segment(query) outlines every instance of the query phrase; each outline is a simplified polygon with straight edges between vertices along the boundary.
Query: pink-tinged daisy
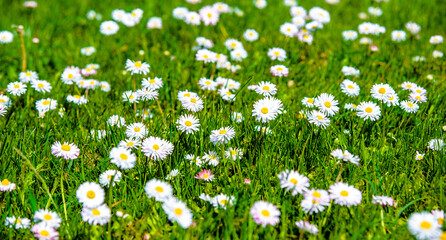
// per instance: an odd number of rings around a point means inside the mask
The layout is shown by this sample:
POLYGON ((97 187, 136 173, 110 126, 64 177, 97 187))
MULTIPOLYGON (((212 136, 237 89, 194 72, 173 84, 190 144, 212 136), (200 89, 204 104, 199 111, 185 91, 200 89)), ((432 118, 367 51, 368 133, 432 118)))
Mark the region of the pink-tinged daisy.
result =
POLYGON ((296 226, 300 229, 304 231, 309 232, 315 235, 318 234, 318 230, 317 226, 314 225, 307 221, 300 220, 300 221, 295 222, 296 226))
POLYGON ((0 191, 2 192, 15 190, 16 186, 16 184, 11 182, 7 179, 6 178, 4 179, 0 182, 0 191))
POLYGON ((199 173, 199 174, 194 177, 197 179, 201 179, 205 181, 212 181, 214 179, 214 175, 211 172, 211 170, 204 170, 199 173))
POLYGON ((304 198, 301 203, 302 210, 307 213, 311 214, 320 212, 324 211, 325 207, 330 205, 330 198, 328 193, 326 190, 316 189, 312 189, 304 192, 304 198))
POLYGON ((51 150, 53 155, 57 157, 62 157, 67 160, 73 159, 77 159, 79 155, 79 148, 73 143, 64 142, 62 145, 59 141, 57 141, 52 145, 51 150))
POLYGON ((304 176, 293 170, 288 170, 281 172, 278 176, 278 177, 280 181, 281 188, 287 189, 285 190, 287 191, 291 191, 291 192, 293 196, 297 195, 297 193, 301 194, 310 186, 308 178, 304 176))
POLYGON ((270 203, 265 201, 259 201, 255 202, 250 211, 250 213, 252 217, 255 222, 263 227, 267 225, 271 225, 273 226, 280 222, 279 217, 281 213, 280 212, 277 208, 277 207, 270 203))
POLYGON ((270 72, 271 72, 273 76, 280 76, 278 77, 286 76, 284 77, 288 76, 289 71, 287 67, 283 65, 276 65, 271 67, 270 72))
POLYGON ((335 183, 329 187, 330 198, 337 204, 344 206, 344 205, 349 207, 351 206, 358 205, 361 203, 362 197, 362 193, 357 189, 352 186, 349 185, 341 182, 336 182, 338 183, 335 183))
POLYGON ((40 240, 54 240, 58 239, 59 234, 58 233, 54 227, 43 222, 42 222, 32 226, 31 231, 33 234, 34 232, 34 237, 40 240))
POLYGON ((394 204, 394 199, 390 197, 386 196, 375 196, 374 194, 372 201, 373 204, 375 204, 383 206, 393 206, 394 204))

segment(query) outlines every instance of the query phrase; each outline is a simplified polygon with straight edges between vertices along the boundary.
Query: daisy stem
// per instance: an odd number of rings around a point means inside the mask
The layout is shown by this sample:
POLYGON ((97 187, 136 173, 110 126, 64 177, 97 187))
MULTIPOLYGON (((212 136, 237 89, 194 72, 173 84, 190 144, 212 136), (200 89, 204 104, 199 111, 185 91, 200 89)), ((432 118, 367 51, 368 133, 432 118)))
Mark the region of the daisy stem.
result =
POLYGON ((216 72, 216 64, 214 64, 213 70, 211 75, 210 80, 213 80, 215 72, 216 72))
POLYGON ((165 124, 166 122, 165 118, 164 113, 160 105, 158 98, 156 98, 156 101, 159 109, 163 118, 164 122, 165 124))
POLYGON ((338 175, 335 181, 336 182, 338 182, 339 178, 340 179, 342 171, 343 171, 343 166, 344 166, 341 162, 341 167, 339 171, 338 175))
POLYGON ((20 37, 21 46, 22 56, 22 72, 25 72, 27 67, 26 58, 26 53, 24 37, 24 27, 20 25, 19 27, 18 25, 17 31, 20 37))
POLYGON ((381 226, 382 224, 384 234, 386 234, 386 231, 384 221, 384 216, 383 209, 381 206, 381 226))
POLYGON ((68 226, 68 219, 67 214, 66 203, 64 194, 63 177, 63 170, 64 160, 62 160, 61 167, 61 179, 60 177, 61 183, 60 182, 61 186, 61 191, 63 203, 64 209, 64 213, 67 224, 68 226))
MULTIPOLYGON (((109 194, 108 204, 111 211, 112 207, 113 193, 112 194, 113 188, 115 175, 114 174, 110 180, 109 185, 109 189, 108 196, 109 194)), ((108 234, 107 239, 112 239, 112 232, 111 219, 108 223, 108 234)))
MULTIPOLYGON (((304 231, 302 228, 300 232, 299 240, 302 240, 303 239, 304 231)), ((307 216, 305 220, 306 221, 308 221, 310 216, 308 213, 307 216)))

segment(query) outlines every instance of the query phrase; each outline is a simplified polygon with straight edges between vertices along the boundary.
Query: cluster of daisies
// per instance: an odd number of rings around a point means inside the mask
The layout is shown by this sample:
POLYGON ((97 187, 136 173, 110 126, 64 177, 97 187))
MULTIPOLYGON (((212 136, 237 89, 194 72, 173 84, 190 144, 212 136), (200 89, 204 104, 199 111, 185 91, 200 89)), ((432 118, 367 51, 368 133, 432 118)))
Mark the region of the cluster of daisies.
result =
MULTIPOLYGON (((120 23, 127 27, 133 27, 139 24, 143 16, 143 9, 138 8, 128 12, 121 9, 116 9, 112 11, 111 16, 113 20, 109 20, 103 21, 100 25, 100 32, 104 35, 112 35, 116 34, 119 30, 119 23, 120 23)), ((152 17, 148 19, 146 26, 149 29, 162 29, 162 19, 159 17, 152 17)), ((95 11, 91 10, 87 15, 88 19, 94 20, 92 19, 101 20, 103 16, 98 17, 98 15, 95 11)))
POLYGON ((208 5, 204 6, 197 11, 192 11, 185 7, 177 7, 173 9, 172 14, 175 19, 181 20, 190 25, 199 25, 202 23, 207 26, 208 25, 216 25, 220 18, 220 15, 224 13, 234 13, 240 16, 244 13, 238 8, 232 8, 227 3, 217 2, 212 5, 208 5))
POLYGON ((57 230, 60 226, 62 222, 61 218, 59 216, 56 212, 50 211, 46 209, 40 209, 35 212, 33 218, 35 224, 31 227, 31 220, 27 218, 17 217, 15 216, 7 217, 5 221, 5 225, 11 228, 20 229, 26 229, 31 228, 31 231, 37 239, 48 239, 52 240, 54 239, 58 239, 59 234, 57 230))

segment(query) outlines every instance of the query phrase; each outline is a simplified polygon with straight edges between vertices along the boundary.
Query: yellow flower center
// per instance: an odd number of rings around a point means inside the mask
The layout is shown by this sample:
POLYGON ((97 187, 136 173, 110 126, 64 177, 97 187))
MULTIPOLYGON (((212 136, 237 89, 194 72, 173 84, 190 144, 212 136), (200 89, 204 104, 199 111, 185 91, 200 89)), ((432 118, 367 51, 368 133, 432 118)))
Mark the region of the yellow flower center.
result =
POLYGON ((208 55, 203 55, 203 57, 207 59, 208 57, 208 55))
POLYGON ((82 97, 79 95, 74 95, 73 97, 77 99, 80 99, 82 97))
POLYGON ((306 101, 311 104, 314 102, 314 99, 312 98, 310 98, 306 101))
POLYGON ((415 99, 420 100, 421 100, 421 97, 420 96, 416 96, 415 99))
POLYGON ((368 107, 364 110, 368 113, 372 113, 373 111, 373 109, 369 107, 368 107))
POLYGON ((68 78, 70 79, 74 77, 73 74, 69 73, 71 74, 68 74, 68 78))
POLYGON ((438 222, 442 227, 444 223, 444 218, 440 218, 442 217, 438 218, 438 222))
POLYGON ((177 207, 174 211, 176 215, 182 215, 182 211, 183 213, 182 209, 178 208, 177 207))
POLYGON ((223 205, 225 205, 229 203, 229 202, 230 201, 224 199, 219 202, 223 205))
POLYGON ((228 91, 225 93, 228 95, 232 95, 232 93, 228 91))
POLYGON ((231 155, 236 155, 237 153, 235 150, 231 150, 231 155))
POLYGON ((412 88, 412 85, 409 84, 405 86, 408 88, 412 88))
POLYGON ((348 85, 349 90, 350 89, 354 89, 355 88, 351 85, 348 85))
POLYGON ((15 84, 14 87, 16 89, 20 88, 20 85, 19 84, 15 84))
POLYGON ((129 142, 125 145, 128 147, 134 146, 134 143, 133 142, 129 142))
POLYGON ((219 130, 219 134, 224 134, 228 131, 224 129, 220 131, 219 130))
POLYGON ((409 102, 410 103, 407 103, 408 106, 412 108, 414 105, 413 104, 409 102))
POLYGON ((345 197, 349 196, 349 193, 346 191, 344 190, 340 192, 340 195, 345 197))
POLYGON ((189 97, 192 96, 188 93, 185 93, 184 96, 185 97, 189 97))
POLYGON ((134 65, 135 67, 140 68, 142 67, 142 63, 139 61, 137 62, 135 62, 134 65))
POLYGON ((269 86, 264 86, 262 89, 266 91, 269 91, 270 90, 269 86))
POLYGON ((92 212, 92 214, 96 216, 100 215, 100 211, 97 209, 93 209, 92 212))
POLYGON ((296 184, 299 182, 297 180, 293 178, 294 179, 290 179, 290 181, 292 184, 296 184))
POLYGON ((21 223, 22 222, 21 219, 16 219, 15 222, 17 224, 21 223))
POLYGON ((120 157, 122 160, 127 160, 128 158, 128 156, 126 154, 122 153, 121 152, 120 157))
POLYGON ((41 104, 45 105, 49 105, 50 103, 50 101, 48 100, 46 100, 41 104))
POLYGON ((209 13, 206 15, 210 18, 213 16, 211 15, 213 14, 209 13))
POLYGON ((279 52, 278 53, 277 51, 273 53, 277 56, 279 56, 279 52))
POLYGON ((317 198, 321 198, 321 194, 318 192, 313 192, 312 196, 313 194, 313 197, 317 198))
POLYGON ((379 91, 380 94, 385 94, 386 93, 386 89, 384 88, 380 88, 379 91))
POLYGON ((40 231, 40 236, 42 236, 46 237, 50 235, 48 231, 44 230, 40 231))
POLYGON ((324 103, 325 107, 330 108, 331 107, 331 103, 327 101, 324 103))
POLYGON ((162 187, 158 186, 156 188, 155 186, 155 191, 159 192, 160 193, 164 192, 164 189, 162 187))
POLYGON ((211 85, 211 82, 210 81, 206 81, 205 84, 207 85, 211 85))
POLYGON ((156 144, 154 144, 153 147, 154 150, 159 150, 160 147, 156 144))
POLYGON ((189 127, 193 124, 189 121, 186 121, 185 124, 185 125, 189 127))
POLYGON ((192 103, 196 103, 197 100, 194 98, 192 98, 191 101, 192 103))
POLYGON ((261 213, 264 217, 269 217, 270 216, 270 212, 267 210, 262 210, 261 213))
POLYGON ((134 130, 136 132, 140 132, 142 130, 138 127, 135 127, 134 130))
POLYGON ((280 67, 279 68, 278 66, 277 71, 282 71, 284 69, 280 67))
POLYGON ((87 192, 87 197, 90 199, 94 199, 95 197, 95 192, 91 190, 87 192))
POLYGON ((206 174, 206 173, 202 175, 202 178, 206 179, 209 178, 209 174, 206 174))
POLYGON ((235 43, 231 43, 231 47, 234 48, 238 45, 235 43))
POLYGON ((47 221, 52 219, 52 216, 48 214, 46 214, 45 216, 44 214, 44 219, 47 220, 47 221))
POLYGON ((322 116, 318 115, 317 116, 318 120, 320 120, 324 119, 322 116))
POLYGON ((432 224, 426 221, 424 221, 420 223, 420 227, 424 229, 430 229, 432 225, 430 225, 432 224))
POLYGON ((10 183, 8 179, 4 179, 1 181, 1 185, 6 186, 8 186, 10 183))
POLYGON ((26 72, 25 75, 29 77, 30 76, 33 74, 30 72, 26 72))
POLYGON ((269 112, 268 108, 265 107, 261 109, 261 111, 263 114, 267 114, 269 112))
POLYGON ((70 151, 71 150, 71 146, 67 145, 68 144, 63 144, 61 147, 62 150, 65 151, 70 151))
POLYGON ((43 88, 44 86, 44 84, 40 83, 37 85, 39 88, 43 88))

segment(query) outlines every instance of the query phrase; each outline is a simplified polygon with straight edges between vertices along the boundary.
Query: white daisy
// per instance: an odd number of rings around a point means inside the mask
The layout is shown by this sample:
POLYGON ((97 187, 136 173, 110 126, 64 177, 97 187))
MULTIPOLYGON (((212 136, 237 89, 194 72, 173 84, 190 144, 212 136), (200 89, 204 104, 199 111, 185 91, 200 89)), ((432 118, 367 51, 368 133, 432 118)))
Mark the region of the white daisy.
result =
POLYGON ((112 160, 110 162, 114 164, 118 167, 125 170, 127 169, 131 169, 135 166, 136 160, 136 155, 126 148, 122 147, 116 147, 112 148, 109 154, 109 158, 112 160))
POLYGON ((216 145, 221 144, 225 144, 227 143, 235 136, 235 132, 234 128, 230 127, 224 127, 217 130, 213 130, 211 133, 210 137, 210 141, 216 145))
POLYGON ((362 199, 362 195, 360 191, 352 186, 349 185, 341 182, 336 182, 338 183, 335 183, 329 187, 330 198, 335 201, 333 202, 336 204, 340 204, 338 205, 344 206, 344 205, 348 207, 360 204, 362 199))
POLYGON ((23 72, 22 71, 19 75, 19 78, 20 82, 25 83, 29 83, 38 80, 38 74, 36 72, 27 70, 29 71, 23 72))
POLYGON ((149 198, 155 198, 156 201, 164 201, 173 196, 173 190, 170 184, 167 183, 163 181, 156 179, 152 179, 146 183, 144 188, 145 192, 149 198))
POLYGON ((403 110, 409 113, 416 113, 418 111, 419 107, 420 106, 416 103, 411 101, 401 101, 400 106, 403 110))
POLYGON ((59 141, 56 141, 51 147, 52 154, 57 157, 61 157, 67 160, 77 159, 77 158, 79 155, 79 148, 73 143, 64 142, 62 145, 59 141))
POLYGON ((310 185, 309 183, 309 179, 306 177, 293 170, 287 170, 280 173, 279 173, 278 177, 280 181, 281 188, 283 188, 287 191, 291 191, 291 194, 294 196, 298 194, 302 194, 305 190, 307 190, 310 185))
POLYGON ((177 222, 181 227, 185 229, 192 225, 193 221, 193 215, 189 209, 187 208, 186 204, 179 200, 174 197, 171 197, 163 203, 162 207, 165 212, 168 216, 168 219, 173 222, 177 222))
POLYGON ((185 132, 187 133, 185 134, 192 134, 199 130, 200 125, 199 120, 199 119, 192 115, 182 115, 177 121, 177 127, 180 131, 185 132))
POLYGON ((379 106, 375 103, 371 102, 361 102, 357 107, 357 115, 365 120, 370 119, 371 121, 375 121, 379 119, 381 115, 381 111, 379 106))
POLYGON ((26 92, 27 88, 28 87, 24 84, 20 82, 12 82, 7 85, 7 92, 15 96, 20 96, 26 92))
POLYGON ((150 65, 144 62, 138 61, 133 61, 129 59, 127 59, 126 62, 126 67, 125 65, 126 71, 127 71, 131 72, 132 76, 134 74, 141 74, 145 75, 149 73, 150 72, 149 67, 150 69, 150 65))
POLYGON ((31 82, 32 89, 33 88, 38 92, 46 93, 51 91, 52 87, 49 82, 42 80, 35 80, 31 82))
POLYGON ((111 211, 106 204, 101 204, 101 205, 94 207, 89 208, 91 207, 84 206, 81 212, 82 219, 83 221, 88 223, 91 225, 104 225, 106 224, 110 221, 111 217, 111 211))
POLYGON ((156 160, 161 160, 165 159, 168 155, 172 154, 174 147, 174 145, 168 141, 165 140, 158 137, 156 137, 150 136, 149 138, 145 139, 142 143, 142 149, 141 149, 144 154, 151 159, 156 160))
POLYGON ((315 106, 317 106, 321 112, 322 112, 329 116, 333 116, 339 111, 338 102, 337 100, 334 100, 334 96, 330 94, 324 93, 323 93, 315 99, 315 106))
POLYGON ((281 101, 273 97, 266 97, 266 98, 259 100, 254 103, 252 112, 252 116, 255 116, 257 121, 265 123, 275 119, 282 111, 283 110, 281 101))
POLYGON ((342 92, 351 97, 358 96, 359 94, 360 88, 358 84, 350 80, 346 79, 341 83, 341 88, 342 92))
POLYGON ((105 194, 104 190, 101 188, 99 184, 92 182, 85 182, 79 186, 76 192, 76 196, 78 199, 80 203, 84 204, 85 207, 90 207, 92 208, 97 207, 103 203, 105 194))
POLYGON ((107 187, 111 184, 110 183, 112 180, 113 178, 113 182, 112 184, 114 187, 115 183, 120 182, 121 178, 122 175, 120 171, 114 170, 106 170, 106 171, 102 173, 99 177, 99 182, 102 186, 107 187))

